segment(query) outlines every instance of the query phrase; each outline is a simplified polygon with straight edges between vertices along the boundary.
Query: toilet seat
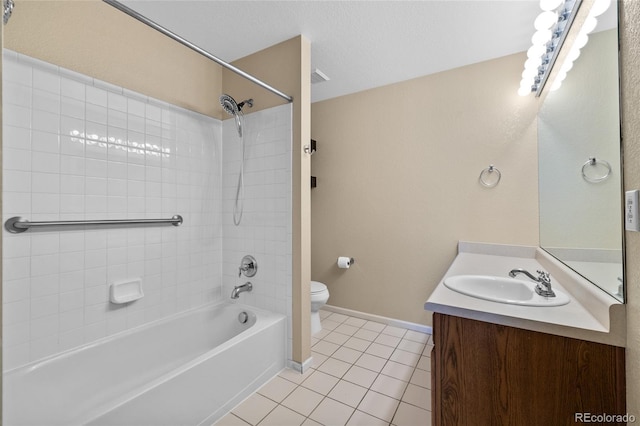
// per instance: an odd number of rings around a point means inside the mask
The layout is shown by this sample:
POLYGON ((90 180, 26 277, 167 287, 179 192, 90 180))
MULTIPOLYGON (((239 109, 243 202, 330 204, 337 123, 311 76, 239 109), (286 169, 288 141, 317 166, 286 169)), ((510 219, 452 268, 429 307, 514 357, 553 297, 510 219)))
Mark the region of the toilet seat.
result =
POLYGON ((327 286, 324 284, 320 282, 315 281, 311 281, 311 294, 323 293, 323 292, 327 291, 327 286))

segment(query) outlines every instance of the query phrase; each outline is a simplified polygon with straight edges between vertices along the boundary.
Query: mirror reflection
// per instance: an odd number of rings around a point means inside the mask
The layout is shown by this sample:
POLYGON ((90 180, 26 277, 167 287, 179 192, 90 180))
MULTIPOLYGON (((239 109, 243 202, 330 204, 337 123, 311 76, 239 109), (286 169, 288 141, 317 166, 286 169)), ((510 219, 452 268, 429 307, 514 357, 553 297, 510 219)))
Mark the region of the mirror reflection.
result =
POLYGON ((602 18, 565 80, 557 90, 549 92, 539 111, 538 128, 539 149, 540 245, 551 254, 620 301, 624 301, 623 269, 622 195, 619 109, 618 50, 617 14, 616 5, 614 1, 612 6, 602 18))

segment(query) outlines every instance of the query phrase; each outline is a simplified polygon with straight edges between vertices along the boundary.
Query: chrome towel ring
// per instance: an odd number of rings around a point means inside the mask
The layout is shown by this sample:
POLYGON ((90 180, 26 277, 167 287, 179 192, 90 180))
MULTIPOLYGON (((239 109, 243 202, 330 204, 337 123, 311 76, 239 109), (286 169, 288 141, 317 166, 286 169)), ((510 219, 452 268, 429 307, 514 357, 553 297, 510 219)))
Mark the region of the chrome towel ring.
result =
POLYGON ((501 172, 497 168, 492 165, 482 170, 479 176, 479 182, 484 186, 490 188, 494 187, 500 182, 501 178, 501 172), (496 176, 493 178, 491 177, 496 176))
POLYGON ((612 172, 611 165, 607 161, 603 160, 599 160, 594 157, 589 157, 588 161, 584 163, 581 170, 583 179, 588 182, 593 183, 598 183, 608 179, 612 172), (606 173, 600 176, 592 177, 588 176, 586 172, 588 166, 597 167, 599 165, 606 167, 606 173))

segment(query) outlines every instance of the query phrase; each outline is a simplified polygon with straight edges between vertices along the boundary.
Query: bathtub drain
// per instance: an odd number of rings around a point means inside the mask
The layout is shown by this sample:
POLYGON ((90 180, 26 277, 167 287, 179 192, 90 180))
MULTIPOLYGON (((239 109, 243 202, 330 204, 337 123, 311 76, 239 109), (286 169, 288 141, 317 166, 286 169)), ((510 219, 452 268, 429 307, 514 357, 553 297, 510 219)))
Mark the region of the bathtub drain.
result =
POLYGON ((247 313, 243 311, 238 315, 238 319, 241 324, 245 324, 248 320, 248 315, 247 313))

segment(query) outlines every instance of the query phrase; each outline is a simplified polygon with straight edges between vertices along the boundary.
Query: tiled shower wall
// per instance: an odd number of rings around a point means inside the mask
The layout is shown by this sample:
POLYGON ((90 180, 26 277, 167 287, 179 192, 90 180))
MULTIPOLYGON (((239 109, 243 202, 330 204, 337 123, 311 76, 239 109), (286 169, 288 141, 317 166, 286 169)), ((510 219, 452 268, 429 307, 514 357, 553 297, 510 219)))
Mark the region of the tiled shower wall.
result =
POLYGON ((291 359, 292 283, 292 188, 291 184, 292 144, 292 106, 287 104, 253 113, 245 106, 244 128, 245 148, 245 159, 244 182, 245 186, 244 211, 240 225, 236 227, 233 222, 233 212, 242 155, 242 144, 233 118, 223 121, 223 210, 222 214, 223 234, 223 297, 229 297, 234 286, 250 281, 253 285, 253 292, 240 294, 239 302, 286 315, 288 319, 288 339, 287 354, 291 359), (258 264, 257 274, 253 278, 238 277, 240 263, 243 256, 248 254, 254 256, 258 264))
MULTIPOLYGON (((167 218, 180 213, 185 221, 181 227, 171 226, 32 231, 15 235, 4 230, 4 264, 3 331, 4 369, 11 368, 64 350, 229 295, 231 282, 225 282, 224 294, 222 289, 222 183, 222 122, 144 97, 139 94, 5 50, 3 74, 4 154, 3 222, 14 215, 35 221, 85 219, 167 218), (133 277, 142 277, 144 298, 127 305, 109 304, 109 283, 133 277)), ((269 220, 269 226, 250 228, 254 235, 281 233, 269 220)), ((283 260, 274 272, 266 265, 257 278, 277 279, 283 260)), ((254 204, 247 201, 246 224, 263 215, 253 212, 254 204)), ((254 251, 259 259, 271 245, 264 240, 254 251)), ((233 239, 229 245, 238 252, 242 246, 233 239)), ((286 298, 282 286, 272 297, 286 298)), ((263 292, 262 282, 256 279, 256 294, 263 292)), ((273 207, 279 212, 284 209, 279 201, 273 207)), ((278 172, 267 177, 280 180, 278 172)), ((247 173, 249 183, 255 175, 247 173)), ((225 223, 231 216, 225 212, 225 223)), ((248 194, 255 189, 248 185, 248 194)))

